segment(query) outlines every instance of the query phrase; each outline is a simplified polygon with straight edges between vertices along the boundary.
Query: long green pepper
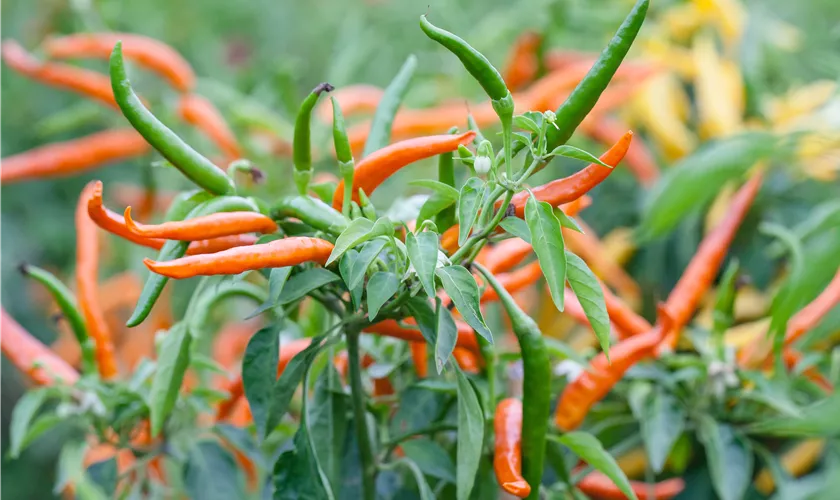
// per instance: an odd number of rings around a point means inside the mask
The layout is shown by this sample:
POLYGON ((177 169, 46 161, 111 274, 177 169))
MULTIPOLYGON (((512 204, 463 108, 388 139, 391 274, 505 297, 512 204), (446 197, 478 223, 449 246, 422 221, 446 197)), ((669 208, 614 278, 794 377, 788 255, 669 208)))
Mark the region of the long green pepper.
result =
POLYGON ((417 58, 413 55, 409 55, 397 74, 385 90, 374 114, 363 152, 364 157, 389 145, 393 121, 405 95, 409 87, 417 65, 417 58))
POLYGON ((428 37, 442 45, 456 56, 468 71, 482 87, 490 98, 493 107, 500 119, 502 127, 507 171, 508 178, 512 178, 512 159, 510 151, 512 143, 512 122, 514 111, 514 102, 511 94, 499 72, 484 55, 469 45, 465 40, 450 32, 437 27, 430 23, 424 14, 420 19, 420 27, 428 37))
POLYGON ((293 141, 294 180, 300 194, 306 195, 312 175, 311 142, 310 131, 311 114, 321 94, 335 89, 331 84, 325 82, 317 85, 305 99, 301 105, 296 117, 293 141))
POLYGON ((335 97, 331 97, 331 101, 333 112, 333 136, 336 155, 339 165, 339 172, 341 177, 344 182, 344 196, 342 206, 342 212, 345 216, 349 214, 350 202, 352 198, 353 182, 355 167, 350 144, 346 129, 345 120, 339 104, 335 97))
POLYGON ((132 88, 126 72, 122 51, 122 42, 117 42, 110 57, 110 78, 115 99, 123 114, 130 123, 146 140, 154 148, 187 177, 197 185, 214 194, 221 195, 230 194, 235 191, 235 185, 225 172, 191 147, 155 117, 143 104, 132 88))
POLYGON ((271 206, 270 217, 276 220, 292 217, 297 219, 313 228, 334 236, 340 235, 349 223, 348 219, 329 205, 318 199, 308 196, 282 196, 271 206))
MULTIPOLYGON (((168 211, 166 221, 172 221, 189 219, 221 212, 250 211, 259 212, 259 209, 253 201, 237 196, 216 197, 205 201, 196 202, 195 196, 175 200, 168 211)), ((162 292, 169 278, 152 272, 145 282, 135 309, 126 324, 129 327, 135 327, 144 321, 162 292)), ((189 247, 190 241, 167 240, 162 247, 156 259, 158 261, 167 261, 183 257, 189 247)))
POLYGON ((487 269, 478 264, 473 264, 497 294, 501 304, 510 318, 512 329, 518 340, 523 363, 524 375, 523 383, 522 458, 522 475, 531 487, 531 493, 528 498, 535 500, 540 498, 539 491, 543 473, 546 448, 546 438, 550 408, 550 391, 551 369, 548 354, 542 334, 534 320, 522 311, 508 292, 487 269))
POLYGON ((640 29, 645 19, 649 4, 649 0, 638 0, 616 33, 590 70, 556 112, 556 120, 557 128, 549 127, 547 137, 548 151, 566 143, 580 124, 591 111, 608 85, 626 56, 640 29))
MULTIPOLYGON (((438 166, 438 180, 442 183, 455 188, 454 156, 452 152, 447 152, 439 155, 438 166)), ((434 221, 439 231, 442 232, 454 225, 456 221, 456 208, 453 203, 453 206, 444 209, 435 216, 434 221)), ((451 134, 457 133, 457 128, 454 127, 448 131, 451 134)))
POLYGON ((21 273, 25 276, 30 277, 43 285, 48 291, 58 306, 64 318, 70 326, 81 348, 83 374, 96 373, 95 346, 88 333, 84 318, 78 307, 78 303, 74 295, 55 275, 41 268, 23 263, 19 267, 21 273))

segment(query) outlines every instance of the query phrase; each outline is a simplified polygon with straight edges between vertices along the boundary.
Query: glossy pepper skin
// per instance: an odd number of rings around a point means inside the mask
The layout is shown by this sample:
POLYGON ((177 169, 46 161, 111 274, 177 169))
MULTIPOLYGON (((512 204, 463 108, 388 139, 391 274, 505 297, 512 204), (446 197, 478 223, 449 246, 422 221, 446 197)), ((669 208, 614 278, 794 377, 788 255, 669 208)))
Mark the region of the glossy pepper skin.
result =
POLYGON ((763 182, 763 172, 757 171, 736 193, 725 217, 703 240, 677 283, 668 297, 666 304, 674 319, 674 328, 664 340, 659 349, 660 353, 675 348, 679 339, 679 333, 683 326, 691 319, 701 299, 714 280, 740 225, 750 208, 763 182))
POLYGON ((506 398, 499 402, 495 411, 494 426, 495 430, 494 469, 498 483, 505 492, 520 498, 525 498, 530 495, 531 487, 522 476, 521 471, 522 464, 521 449, 522 423, 522 404, 517 398, 506 398))
POLYGON ((116 42, 110 60, 110 69, 112 89, 116 100, 123 114, 130 123, 146 140, 154 148, 187 177, 200 187, 214 194, 223 195, 235 191, 233 181, 219 168, 187 144, 153 115, 142 103, 134 92, 126 73, 122 52, 122 42, 116 42))
MULTIPOLYGON (((685 488, 685 481, 680 478, 673 478, 652 484, 636 481, 630 481, 630 487, 639 500, 668 500, 680 494, 685 488)), ((601 500, 626 500, 627 496, 622 493, 611 479, 601 472, 595 471, 586 476, 575 486, 588 496, 601 500)))
POLYGON ((305 195, 312 175, 310 124, 312 112, 321 94, 335 90, 333 86, 325 82, 316 86, 304 100, 297 114, 294 128, 293 147, 294 179, 300 195, 305 195))
POLYGON ((163 262, 157 262, 150 259, 144 259, 144 264, 154 273, 171 278, 182 279, 196 276, 211 275, 237 274, 250 270, 278 267, 291 266, 306 262, 314 262, 324 265, 333 249, 333 244, 317 238, 301 237, 290 237, 266 243, 235 248, 213 254, 190 256, 163 262))
POLYGON ((90 337, 94 340, 97 365, 100 376, 109 380, 118 374, 118 370, 113 341, 110 331, 98 298, 98 280, 99 250, 98 227, 89 217, 87 208, 89 200, 94 196, 95 182, 91 182, 83 190, 78 202, 75 215, 76 237, 76 288, 80 305, 90 337))
MULTIPOLYGON (((455 151, 459 145, 467 145, 473 140, 475 133, 471 131, 458 135, 451 135, 447 134, 410 139, 392 144, 375 152, 358 162, 355 169, 353 180, 354 192, 353 201, 359 202, 358 189, 363 189, 365 193, 369 195, 383 182, 392 175, 404 167, 414 162, 440 154, 455 151)), ((341 210, 344 195, 344 183, 342 180, 334 192, 332 205, 335 210, 341 210)))
POLYGON ((492 274, 480 265, 473 265, 499 297, 502 306, 510 319, 513 332, 517 337, 522 358, 524 375, 523 384, 522 457, 522 469, 524 480, 532 487, 528 498, 539 499, 539 490, 544 468, 546 435, 548 430, 548 418, 550 411, 550 389, 551 369, 548 355, 542 334, 533 319, 522 311, 511 296, 492 274))
POLYGON ((38 267, 23 263, 19 267, 22 274, 35 280, 42 284, 49 292, 58 306, 64 319, 68 322, 75 337, 81 348, 82 354, 82 365, 84 373, 91 373, 96 371, 96 362, 93 342, 88 333, 84 318, 79 309, 77 301, 72 292, 55 276, 51 273, 38 267))
POLYGON ((272 206, 270 210, 271 218, 277 220, 290 217, 298 219, 318 230, 323 231, 337 237, 349 225, 349 220, 336 210, 319 199, 308 196, 281 196, 272 206))
POLYGON ((44 145, 18 154, 3 158, 0 173, 0 183, 5 184, 36 179, 75 175, 107 164, 141 156, 151 149, 142 136, 132 129, 117 129, 98 132, 82 138, 44 145))
POLYGON ((593 405, 605 397, 630 368, 641 360, 652 355, 656 347, 662 339, 673 327, 673 321, 665 307, 660 304, 658 312, 659 319, 654 328, 645 333, 628 338, 612 346, 609 351, 609 359, 603 351, 596 355, 591 361, 588 368, 566 386, 560 397, 555 414, 555 425, 563 431, 571 431, 579 427, 593 405))
POLYGON ((126 57, 144 67, 161 75, 176 89, 182 92, 188 92, 193 90, 196 78, 188 62, 173 48, 158 40, 132 33, 86 33, 48 38, 42 46, 48 58, 60 59, 94 58, 107 60, 111 55, 112 49, 117 42, 122 41, 126 57))
POLYGON ((36 384, 42 386, 54 385, 60 381, 69 385, 75 384, 79 378, 79 374, 68 364, 52 352, 49 348, 34 337, 12 318, 4 309, 0 306, 0 329, 3 333, 0 337, 0 347, 6 358, 17 368, 24 373, 36 384))
POLYGON ((39 82, 56 88, 69 90, 114 109, 118 109, 111 87, 109 78, 101 73, 77 67, 54 62, 42 62, 36 59, 14 40, 5 40, 1 47, 3 61, 6 65, 27 77, 39 82))
POLYGON ((267 216, 256 212, 228 212, 211 214, 181 221, 172 221, 154 225, 138 224, 131 219, 131 207, 127 207, 124 216, 126 226, 132 233, 145 238, 159 238, 173 240, 192 241, 215 238, 253 232, 266 233, 272 233, 278 230, 277 224, 267 216))
POLYGON ((595 105, 615 74, 627 54, 645 19, 649 4, 649 0, 637 0, 633 8, 621 25, 618 30, 589 71, 562 105, 556 110, 556 122, 559 128, 548 128, 547 141, 549 150, 566 143, 580 124, 586 117, 595 105))

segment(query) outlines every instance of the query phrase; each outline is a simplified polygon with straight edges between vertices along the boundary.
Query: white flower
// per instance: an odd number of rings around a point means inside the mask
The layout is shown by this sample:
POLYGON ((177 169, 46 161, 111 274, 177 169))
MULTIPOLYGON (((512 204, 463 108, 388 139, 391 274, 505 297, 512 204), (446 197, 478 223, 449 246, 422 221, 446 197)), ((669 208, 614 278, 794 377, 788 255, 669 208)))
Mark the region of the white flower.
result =
POLYGON ((491 158, 484 156, 477 156, 474 161, 474 168, 477 174, 481 175, 485 175, 490 171, 492 164, 491 158))
POLYGON ((566 359, 555 366, 554 371, 555 375, 560 376, 566 376, 568 382, 570 383, 579 377, 584 370, 584 367, 580 364, 574 361, 566 359))

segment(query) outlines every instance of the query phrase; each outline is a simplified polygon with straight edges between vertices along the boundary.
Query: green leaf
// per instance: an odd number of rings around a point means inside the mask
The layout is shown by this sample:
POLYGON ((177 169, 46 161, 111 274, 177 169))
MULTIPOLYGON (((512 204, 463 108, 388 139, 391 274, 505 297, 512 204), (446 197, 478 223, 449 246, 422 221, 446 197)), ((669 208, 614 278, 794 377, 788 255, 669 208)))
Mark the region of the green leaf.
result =
POLYGON ((610 331, 610 322, 605 303, 603 291, 598 280, 582 259, 570 251, 566 251, 567 277, 569 284, 580 303, 604 352, 609 360, 610 331))
POLYGON ((518 237, 527 243, 531 243, 531 233, 525 220, 512 216, 503 218, 499 225, 507 232, 514 236, 518 237))
POLYGON ((268 299, 253 312, 248 315, 245 319, 250 319, 278 305, 280 296, 293 268, 289 266, 278 268, 272 268, 269 277, 269 290, 268 299))
POLYGON ((300 384, 307 369, 313 362, 320 351, 335 342, 336 338, 330 338, 326 343, 327 334, 312 338, 311 344, 291 359, 274 385, 268 410, 266 431, 270 433, 280 422, 282 418, 286 413, 295 391, 300 384))
POLYGON ((399 393, 399 404, 389 424, 389 431, 392 436, 400 436, 427 427, 432 424, 447 407, 447 402, 451 400, 451 395, 423 388, 416 384, 399 393))
POLYGON ((355 261, 353 266, 350 271, 348 278, 347 285, 349 289, 354 289, 362 285, 367 271, 370 266, 380 253, 387 243, 386 239, 380 238, 366 243, 359 253, 359 258, 355 261))
POLYGON ((58 494, 70 484, 78 483, 84 476, 84 457, 88 449, 88 444, 84 441, 70 441, 63 444, 58 458, 57 475, 53 493, 58 494))
POLYGON ((323 499, 328 497, 323 485, 318 467, 318 462, 309 445, 307 425, 300 425, 294 437, 294 447, 282 453, 276 462, 273 470, 274 500, 323 499))
POLYGON ((614 459, 603 447, 599 440, 592 435, 581 431, 576 431, 563 434, 558 437, 558 441, 568 448, 585 462, 611 479, 623 494, 630 498, 637 499, 626 476, 614 459))
POLYGON ((374 114, 364 148, 362 157, 365 157, 378 150, 387 146, 390 142, 392 124, 401 103, 411 83, 417 64, 417 58, 411 53, 403 64, 398 72, 386 88, 374 114))
POLYGON ((685 429, 685 414, 677 399, 660 388, 654 389, 649 383, 633 383, 627 398, 634 416, 639 423, 643 441, 652 470, 657 474, 661 473, 672 448, 685 429))
POLYGON ((611 169, 614 167, 603 162, 597 157, 588 152, 570 145, 562 145, 557 147, 546 155, 547 159, 554 156, 562 156, 600 165, 611 169))
POLYGON ((459 196, 459 191, 453 187, 442 182, 430 179, 418 179, 420 180, 415 180, 408 183, 409 185, 431 189, 436 194, 441 198, 451 200, 453 203, 457 201, 459 196))
POLYGON ((215 441, 204 440, 189 449, 186 462, 183 469, 183 479, 184 487, 189 498, 213 500, 221 499, 244 498, 244 491, 242 477, 232 454, 215 441))
POLYGON ((840 413, 840 393, 836 392, 825 399, 803 408, 799 417, 788 415, 777 416, 759 420, 747 426, 746 431, 752 434, 766 435, 782 437, 821 437, 836 436, 840 434, 840 421, 837 417, 840 413))
POLYGON ((162 429, 165 421, 171 412, 177 400, 182 382, 190 360, 190 348, 192 337, 183 324, 179 323, 172 327, 164 337, 158 352, 157 366, 148 397, 148 403, 150 411, 151 431, 153 436, 157 436, 162 429))
POLYGON ((38 388, 25 393, 18 401, 12 412, 9 430, 10 449, 9 452, 11 458, 18 458, 21 452, 31 423, 33 419, 47 398, 51 390, 50 388, 38 388))
POLYGON ((283 289, 278 300, 280 304, 287 304, 302 298, 314 290, 324 285, 338 281, 342 278, 325 268, 315 267, 297 274, 290 278, 283 289))
POLYGON ((457 208, 457 217, 459 224, 459 246, 464 244, 478 218, 481 205, 486 193, 486 185, 482 180, 476 177, 470 177, 463 186, 460 192, 457 208))
MULTIPOLYGON (((351 268, 356 267, 356 262, 359 258, 359 252, 353 249, 351 249, 344 254, 340 260, 339 269, 340 273, 344 280, 345 284, 349 282, 349 276, 352 271, 351 268)), ((354 308, 358 310, 363 292, 363 287, 360 285, 352 289, 348 286, 352 302, 354 308)))
POLYGON ((532 119, 524 115, 520 115, 513 118, 513 125, 520 129, 527 130, 536 134, 540 134, 541 132, 540 126, 532 119))
POLYGON ((343 391, 339 375, 332 363, 327 363, 316 382, 313 400, 308 406, 308 414, 309 430, 316 458, 333 490, 333 494, 338 497, 340 493, 337 489, 340 485, 341 471, 341 460, 349 421, 347 396, 343 391))
POLYGON ((712 200, 726 183, 743 175, 758 161, 770 155, 775 148, 775 140, 771 134, 752 132, 712 142, 692 154, 667 170, 650 192, 643 208, 639 232, 641 238, 650 239, 663 235, 671 230, 692 211, 712 200))
POLYGON ((399 279, 396 275, 390 272, 384 272, 380 271, 373 274, 369 280, 367 286, 367 296, 368 318, 371 322, 376 317, 380 309, 390 298, 394 296, 398 289, 400 284, 399 279))
POLYGON ((453 351, 457 340, 458 333, 454 318, 448 308, 444 306, 439 298, 436 298, 437 304, 437 335, 435 347, 435 362, 438 375, 442 372, 443 368, 453 351))
POLYGON ((793 315, 805 302, 805 295, 800 288, 804 285, 805 277, 805 260, 801 242, 791 231, 779 225, 770 223, 761 223, 760 231, 775 237, 789 250, 791 256, 788 276, 784 284, 774 296, 771 305, 771 322, 767 332, 773 340, 775 356, 780 359, 788 321, 793 315))
POLYGON ((423 472, 419 465, 412 460, 408 459, 401 459, 396 462, 405 465, 410 470, 418 488, 420 500, 435 500, 436 497, 427 482, 423 472))
POLYGON ((429 345, 436 346, 437 330, 437 317, 434 310, 430 305, 428 299, 420 297, 414 297, 406 301, 406 307, 412 316, 416 320, 418 328, 429 345))
POLYGON ((220 436, 227 443, 238 450, 251 459, 251 461, 263 468, 267 467, 265 457, 256 440, 251 434, 249 429, 228 424, 222 423, 217 423, 213 428, 216 434, 220 436))
POLYGON ((382 217, 376 221, 376 223, 364 218, 358 218, 352 221, 344 231, 339 236, 336 241, 335 246, 326 264, 328 266, 337 260, 348 250, 379 236, 386 236, 393 233, 393 225, 387 217, 382 217))
POLYGON ((438 260, 438 238, 436 234, 432 232, 421 232, 415 236, 413 233, 408 233, 406 237, 406 247, 409 259, 425 292, 430 298, 435 296, 435 271, 438 260))
POLYGON ((526 202, 525 213, 525 219, 532 236, 532 244, 549 288, 550 294, 558 310, 564 311, 564 290, 566 278, 566 253, 560 224, 550 205, 545 202, 538 202, 532 194, 526 202))
POLYGON ((67 423, 68 419, 53 413, 46 413, 35 420, 29 427, 23 438, 21 446, 21 450, 25 449, 46 432, 61 424, 67 423))
POLYGON ((575 231, 579 233, 583 233, 584 232, 575 219, 566 215, 560 207, 554 207, 554 213, 560 223, 561 227, 575 231))
POLYGON ((441 212, 455 204, 455 200, 452 200, 447 197, 441 196, 436 193, 429 198, 428 198, 421 208, 416 220, 417 228, 424 222, 431 219, 441 212))
POLYGON ((480 335, 489 342, 493 343, 492 335, 483 318, 480 307, 480 292, 474 277, 467 269, 459 265, 451 265, 437 269, 436 275, 441 279, 443 287, 466 322, 480 335))
POLYGON ((455 370, 458 386, 457 408, 458 418, 456 484, 457 500, 463 500, 468 499, 472 490, 481 459, 484 436, 484 418, 477 394, 466 376, 456 366, 455 370))
POLYGON ((746 440, 739 436, 729 425, 716 422, 713 418, 703 415, 698 422, 698 438, 705 448, 707 461, 714 488, 721 500, 735 500, 743 498, 746 491, 749 486, 753 471, 753 454, 747 446, 746 440))
MULTIPOLYGON (((107 498, 113 498, 118 482, 118 472, 116 458, 112 458, 93 463, 87 468, 86 475, 92 483, 98 487, 101 491, 107 495, 107 498)), ((79 498, 86 498, 80 495, 79 498)))
POLYGON ((275 382, 279 355, 279 333, 276 325, 269 325, 256 332, 248 342, 242 361, 242 377, 244 392, 249 405, 253 420, 257 430, 257 436, 261 439, 267 435, 267 417, 275 382))
POLYGON ((455 466, 446 450, 443 449, 438 443, 427 438, 413 439, 402 442, 401 447, 406 456, 416 463, 420 470, 426 475, 452 483, 456 483, 455 470, 455 466))

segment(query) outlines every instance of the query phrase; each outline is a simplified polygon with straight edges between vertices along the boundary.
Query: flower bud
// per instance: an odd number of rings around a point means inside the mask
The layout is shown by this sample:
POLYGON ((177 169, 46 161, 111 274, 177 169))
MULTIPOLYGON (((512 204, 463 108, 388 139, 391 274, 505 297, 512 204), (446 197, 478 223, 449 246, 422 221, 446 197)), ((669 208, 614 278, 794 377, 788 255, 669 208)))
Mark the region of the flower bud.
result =
POLYGON ((486 175, 490 170, 492 166, 492 161, 489 157, 485 156, 477 156, 474 161, 474 169, 478 175, 486 175))

